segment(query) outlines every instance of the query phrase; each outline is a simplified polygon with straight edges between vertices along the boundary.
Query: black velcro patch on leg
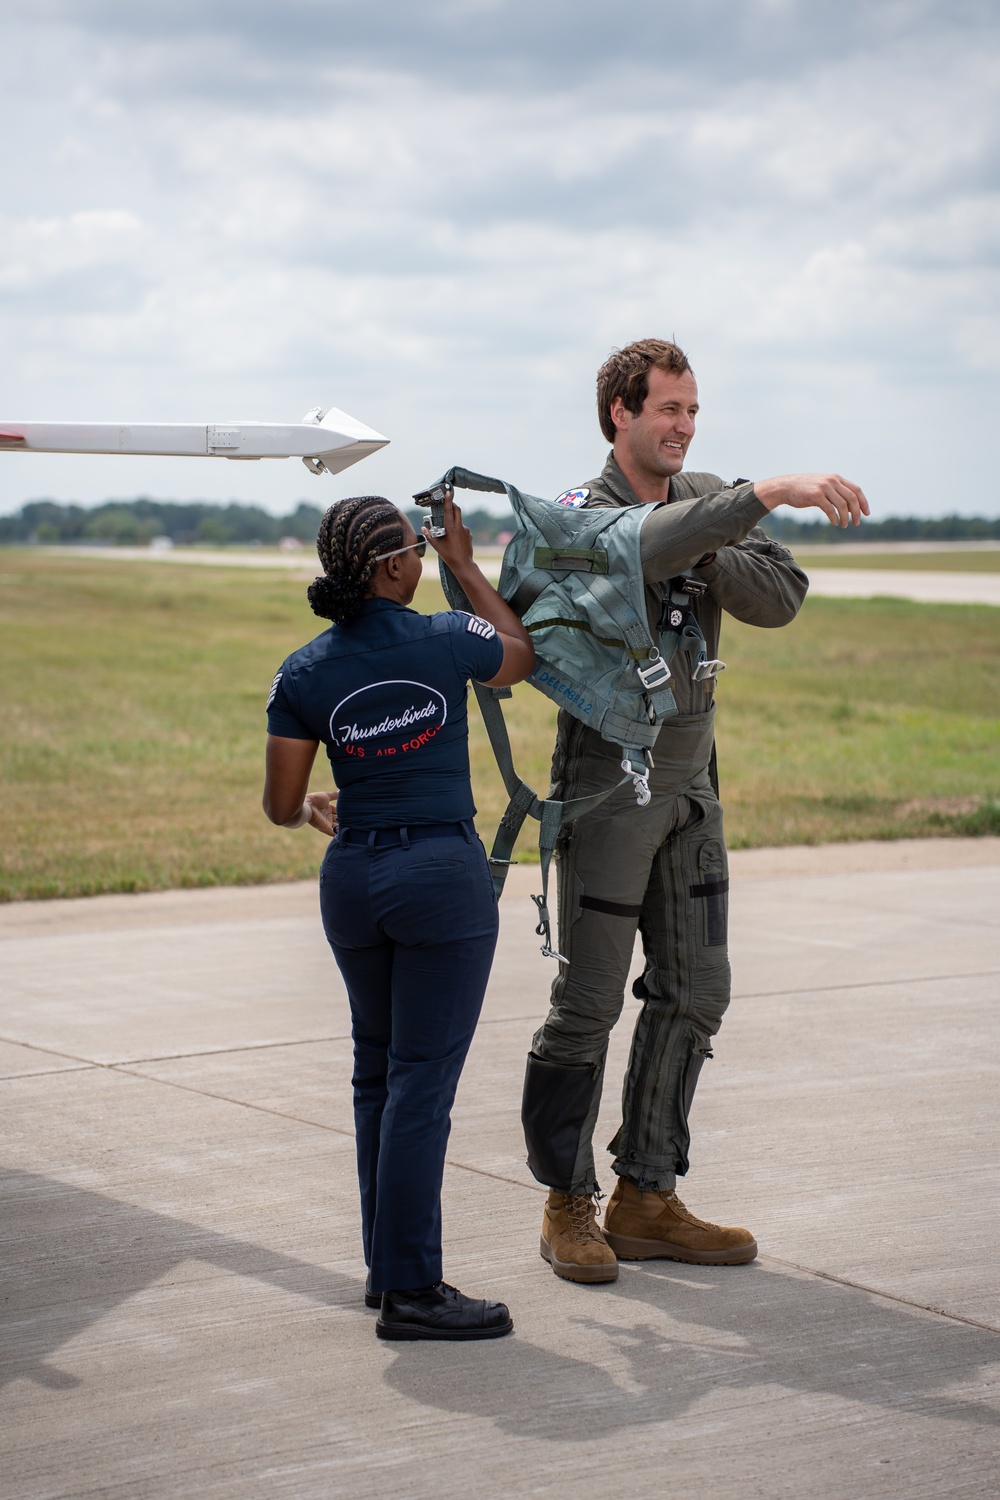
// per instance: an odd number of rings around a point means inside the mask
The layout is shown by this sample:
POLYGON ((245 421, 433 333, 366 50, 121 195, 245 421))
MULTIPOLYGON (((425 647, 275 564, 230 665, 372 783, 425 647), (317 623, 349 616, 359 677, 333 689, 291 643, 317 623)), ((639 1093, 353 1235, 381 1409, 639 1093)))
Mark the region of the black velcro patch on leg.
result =
POLYGON ((592 910, 604 914, 633 919, 639 917, 642 909, 640 905, 626 905, 584 895, 581 899, 580 904, 582 908, 592 910))
POLYGON ((706 901, 706 919, 705 942, 706 947, 721 946, 725 944, 727 935, 726 902, 725 898, 729 890, 729 878, 721 880, 710 881, 689 887, 689 893, 692 898, 700 898, 706 901))

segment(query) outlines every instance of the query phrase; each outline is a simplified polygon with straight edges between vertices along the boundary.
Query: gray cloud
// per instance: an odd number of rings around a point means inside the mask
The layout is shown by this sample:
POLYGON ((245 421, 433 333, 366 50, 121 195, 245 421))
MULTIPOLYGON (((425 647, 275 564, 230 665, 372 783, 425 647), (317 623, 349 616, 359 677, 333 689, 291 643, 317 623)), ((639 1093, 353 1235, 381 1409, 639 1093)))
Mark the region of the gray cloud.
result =
MULTIPOLYGON (((941 509, 935 465, 963 466, 958 509, 997 508, 974 478, 990 468, 987 437, 997 386, 998 24, 989 5, 711 0, 697 8, 637 0, 623 16, 591 3, 330 4, 178 3, 167 10, 95 0, 49 1, 16 13, 0 69, 4 133, 21 144, 6 156, 0 232, 0 415, 295 416, 317 401, 337 403, 390 434, 394 445, 365 466, 365 482, 406 489, 458 458, 545 491, 587 476, 602 451, 592 418, 592 373, 610 346, 651 331, 674 332, 691 348, 706 402, 696 462, 725 472, 851 464, 885 509, 941 509)), ((194 464, 189 492, 243 492, 279 506, 303 485, 278 466, 255 470, 194 464)), ((2 457, 0 506, 67 478, 63 461, 2 457)), ((96 497, 121 486, 115 461, 70 471, 96 497)), ((182 467, 147 469, 144 489, 178 493, 182 467)))
POLYGON ((918 36, 934 42, 978 28, 991 33, 996 14, 989 0, 803 0, 702 0, 697 7, 674 0, 633 0, 624 14, 613 14, 601 0, 440 0, 417 7, 400 0, 371 5, 354 0, 287 0, 279 9, 267 0, 177 0, 167 9, 115 0, 37 0, 31 10, 46 26, 56 21, 96 36, 167 48, 167 56, 198 51, 206 66, 192 71, 193 79, 241 72, 263 74, 285 67, 298 68, 305 86, 315 63, 395 69, 436 77, 443 91, 505 81, 514 90, 576 78, 587 82, 621 66, 632 69, 637 59, 668 77, 696 72, 692 85, 781 76, 818 58, 835 63, 918 36))

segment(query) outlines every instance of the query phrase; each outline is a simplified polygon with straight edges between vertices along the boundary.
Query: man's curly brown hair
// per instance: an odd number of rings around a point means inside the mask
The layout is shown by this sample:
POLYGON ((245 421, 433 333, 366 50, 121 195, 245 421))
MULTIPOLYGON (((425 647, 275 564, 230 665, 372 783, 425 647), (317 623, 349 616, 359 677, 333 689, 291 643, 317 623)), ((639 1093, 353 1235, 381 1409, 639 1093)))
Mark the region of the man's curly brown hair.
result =
POLYGON ((597 378, 597 404, 601 430, 606 439, 613 444, 617 435, 610 413, 611 403, 620 397, 626 409, 637 416, 647 398, 649 370, 653 367, 675 374, 693 373, 686 355, 675 343, 656 339, 643 339, 613 352, 599 370, 597 378))

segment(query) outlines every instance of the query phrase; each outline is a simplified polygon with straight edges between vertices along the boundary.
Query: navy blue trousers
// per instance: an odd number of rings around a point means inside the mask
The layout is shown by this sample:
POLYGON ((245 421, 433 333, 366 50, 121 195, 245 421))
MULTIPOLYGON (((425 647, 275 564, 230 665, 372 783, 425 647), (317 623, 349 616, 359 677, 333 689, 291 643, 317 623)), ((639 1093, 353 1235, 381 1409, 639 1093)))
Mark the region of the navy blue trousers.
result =
POLYGON ((325 932, 348 990, 354 1042, 354 1105, 364 1253, 373 1291, 412 1289, 442 1280, 440 1196, 451 1109, 461 1071, 477 1024, 493 959, 498 927, 497 903, 483 847, 469 822, 425 838, 420 830, 345 831, 334 838, 323 861, 320 878, 320 903, 325 932))

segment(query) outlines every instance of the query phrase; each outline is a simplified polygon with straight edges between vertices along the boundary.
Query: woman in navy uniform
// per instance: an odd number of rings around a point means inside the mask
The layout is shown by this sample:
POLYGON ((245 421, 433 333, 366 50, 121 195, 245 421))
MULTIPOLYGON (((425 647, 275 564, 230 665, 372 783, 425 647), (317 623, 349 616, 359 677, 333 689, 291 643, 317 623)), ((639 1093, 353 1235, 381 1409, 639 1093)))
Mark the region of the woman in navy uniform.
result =
POLYGON ((471 537, 450 497, 445 502, 445 536, 419 538, 407 519, 382 496, 345 499, 326 511, 316 543, 324 574, 308 588, 311 608, 333 626, 285 659, 269 695, 265 812, 273 822, 292 829, 310 823, 332 837, 319 874, 323 926, 349 993, 354 1037, 354 1102, 368 1305, 381 1307, 375 1332, 385 1339, 474 1339, 501 1336, 513 1327, 506 1305, 469 1298, 442 1281, 440 1196, 452 1101, 482 1005, 497 937, 497 903, 483 847, 476 835, 468 756, 467 697, 469 679, 500 686, 520 681, 534 669, 534 651, 525 629, 473 562, 471 537), (421 560, 428 540, 450 568, 477 614, 447 612, 424 617, 408 609, 422 575, 421 560), (326 747, 338 793, 306 793, 319 743, 326 747))

